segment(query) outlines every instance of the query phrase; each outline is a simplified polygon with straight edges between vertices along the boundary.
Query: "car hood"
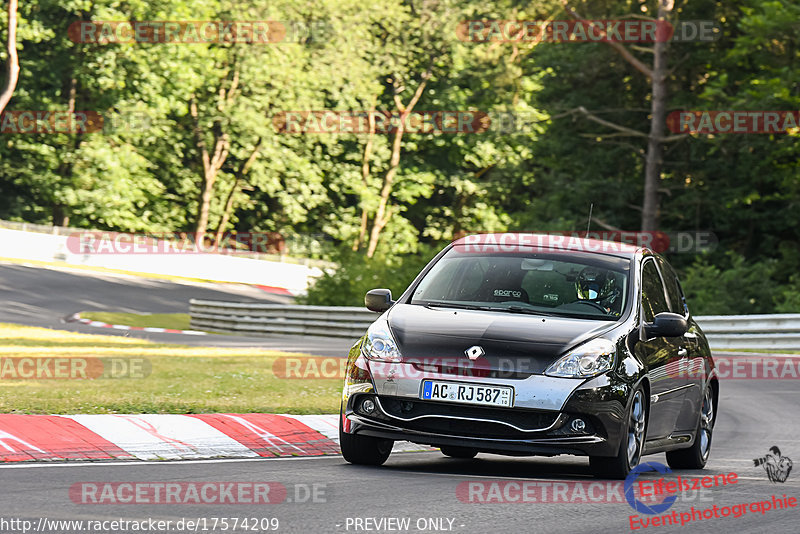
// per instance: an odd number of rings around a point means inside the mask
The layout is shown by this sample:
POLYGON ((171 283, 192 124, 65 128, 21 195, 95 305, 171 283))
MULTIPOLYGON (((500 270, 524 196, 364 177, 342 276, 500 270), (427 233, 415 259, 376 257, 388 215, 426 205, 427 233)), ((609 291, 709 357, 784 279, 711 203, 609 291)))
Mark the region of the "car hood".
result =
POLYGON ((541 316, 501 312, 444 308, 428 308, 419 305, 397 304, 388 312, 387 319, 399 349, 405 360, 431 365, 443 362, 446 367, 454 363, 470 368, 481 368, 491 371, 523 375, 540 374, 569 349, 616 327, 619 323, 610 321, 541 316), (472 354, 484 353, 474 360, 468 358, 465 351, 475 346, 481 347, 472 354))

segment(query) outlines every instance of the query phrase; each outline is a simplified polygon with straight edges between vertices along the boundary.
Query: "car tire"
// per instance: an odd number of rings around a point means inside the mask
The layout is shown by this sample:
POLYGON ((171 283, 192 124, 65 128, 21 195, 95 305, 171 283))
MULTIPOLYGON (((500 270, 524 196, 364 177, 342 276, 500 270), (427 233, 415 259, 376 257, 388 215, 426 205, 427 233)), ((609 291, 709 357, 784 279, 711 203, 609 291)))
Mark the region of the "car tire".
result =
POLYGON ((394 442, 391 440, 345 433, 342 424, 342 415, 340 411, 339 426, 339 431, 340 447, 343 457, 349 463, 357 465, 365 465, 380 466, 388 459, 391 453, 394 442))
POLYGON ((691 447, 667 452, 666 457, 669 467, 675 469, 704 469, 710 454, 714 423, 716 414, 713 389, 710 384, 706 388, 700 413, 694 442, 691 447))
POLYGON ((626 413, 626 420, 624 424, 624 430, 617 455, 613 457, 590 456, 590 469, 597 478, 619 479, 625 479, 632 469, 638 465, 642 455, 646 433, 648 418, 646 397, 643 388, 637 387, 631 395, 631 401, 626 413))
POLYGON ((451 458, 464 459, 471 459, 476 456, 478 451, 474 449, 466 447, 454 446, 444 446, 439 448, 443 455, 451 458))

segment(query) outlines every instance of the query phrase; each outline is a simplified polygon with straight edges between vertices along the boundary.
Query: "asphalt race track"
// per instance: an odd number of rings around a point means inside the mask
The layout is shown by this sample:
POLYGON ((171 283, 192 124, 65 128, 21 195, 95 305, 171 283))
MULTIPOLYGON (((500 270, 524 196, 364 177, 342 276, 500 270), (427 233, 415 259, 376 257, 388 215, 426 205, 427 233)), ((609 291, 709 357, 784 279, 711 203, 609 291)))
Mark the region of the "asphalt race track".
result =
MULTIPOLYGON (((473 481, 491 489, 492 482, 557 484, 593 481, 585 458, 563 456, 552 458, 509 458, 482 454, 473 460, 448 459, 437 453, 395 453, 381 469, 351 466, 338 457, 172 462, 9 464, 0 466, 0 532, 23 532, 21 520, 32 521, 29 531, 48 532, 126 532, 120 528, 82 529, 49 523, 55 520, 172 520, 168 532, 271 532, 267 529, 232 529, 234 518, 278 519, 278 532, 319 533, 356 532, 563 533, 631 532, 630 516, 637 514, 627 502, 590 502, 572 493, 555 503, 529 502, 472 503, 462 489, 473 481), (86 482, 195 483, 272 482, 284 485, 288 495, 275 504, 81 504, 70 497, 71 486, 86 482)), ((676 471, 665 478, 737 473, 737 484, 684 494, 664 514, 685 512, 771 500, 773 495, 800 498, 800 469, 795 469, 784 483, 770 482, 764 469, 754 466, 753 459, 765 455, 773 445, 785 456, 800 462, 800 382, 796 379, 772 380, 723 380, 720 403, 710 462, 704 471, 676 471)), ((123 311, 185 312, 190 298, 276 301, 276 297, 256 289, 230 285, 189 285, 163 281, 0 264, 0 321, 96 333, 92 327, 59 322, 64 315, 87 309, 123 311)), ((748 512, 744 516, 706 519, 675 526, 640 528, 639 532, 699 532, 798 533, 798 508, 748 512)), ((276 338, 202 337, 143 334, 156 341, 218 345, 271 347, 327 355, 342 355, 350 340, 290 337, 276 338)), ((646 457, 645 461, 666 462, 663 454, 646 457)), ((656 479, 656 473, 647 473, 639 480, 656 479)), ((506 496, 519 499, 519 491, 506 496)), ((495 492, 494 499, 506 499, 495 492)))
MULTIPOLYGON (((0 496, 2 518, 28 519, 37 524, 40 518, 85 520, 148 519, 172 520, 173 533, 190 530, 175 530, 177 520, 205 518, 208 532, 213 518, 278 518, 280 532, 438 532, 434 529, 418 530, 415 522, 444 517, 441 527, 453 526, 451 532, 476 533, 569 533, 632 532, 628 518, 636 512, 625 502, 513 503, 473 503, 460 501, 456 493, 459 483, 501 480, 565 482, 594 481, 588 475, 588 462, 583 457, 509 458, 481 454, 474 460, 454 460, 435 453, 395 453, 383 468, 351 467, 338 457, 182 463, 78 464, 0 467, 4 490, 0 496), (287 488, 288 500, 304 500, 310 488, 317 484, 317 502, 246 505, 75 504, 67 494, 72 484, 83 482, 212 482, 279 482, 287 488), (375 529, 375 523, 355 522, 369 518, 410 518, 409 530, 375 529)), ((776 444, 784 456, 800 458, 798 442, 800 390, 795 380, 729 380, 722 384, 720 411, 709 464, 705 471, 680 471, 666 477, 690 477, 737 472, 737 484, 704 490, 678 500, 667 513, 718 507, 768 500, 774 495, 800 498, 800 472, 792 472, 785 483, 770 483, 763 468, 753 466, 753 458, 763 455, 776 444)), ((685 526, 649 527, 646 532, 695 532, 798 533, 798 507, 762 513, 749 511, 741 517, 705 519, 685 526)), ((645 460, 665 462, 664 455, 652 455, 645 460)), ((656 479, 654 472, 641 477, 656 479)))
MULTIPOLYGON (((97 328, 75 323, 63 323, 61 318, 79 311, 105 311, 151 313, 188 313, 189 299, 228 300, 247 302, 287 303, 288 297, 271 294, 257 288, 241 284, 184 283, 158 279, 148 279, 128 275, 108 274, 82 270, 45 268, 0 262, 0 322, 5 322, 95 334, 100 334, 97 328)), ((323 356, 345 356, 353 340, 337 338, 287 336, 253 337, 215 335, 199 336, 104 330, 103 334, 144 338, 161 343, 230 347, 256 347, 308 353, 323 356)))

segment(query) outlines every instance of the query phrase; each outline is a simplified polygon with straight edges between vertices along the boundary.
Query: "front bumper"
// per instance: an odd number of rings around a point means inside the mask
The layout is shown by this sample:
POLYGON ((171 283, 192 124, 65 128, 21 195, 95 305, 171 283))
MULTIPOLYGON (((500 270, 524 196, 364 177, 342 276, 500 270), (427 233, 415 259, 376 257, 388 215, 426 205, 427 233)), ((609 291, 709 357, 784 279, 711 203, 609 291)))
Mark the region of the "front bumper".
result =
POLYGON ((613 456, 618 453, 624 407, 616 401, 598 401, 598 392, 591 388, 576 391, 563 410, 537 410, 513 408, 492 408, 469 406, 422 400, 378 395, 373 392, 358 393, 349 397, 347 404, 343 407, 349 433, 395 440, 404 440, 424 445, 469 447, 484 452, 512 455, 542 455, 549 456, 563 454, 601 456, 613 456), (367 398, 372 399, 375 407, 370 414, 364 410, 362 404, 367 398), (577 419, 583 420, 586 428, 575 430, 571 423, 577 419))
MULTIPOLYGON (((565 379, 533 374, 510 378, 506 376, 460 376, 411 367, 406 364, 378 364, 363 357, 360 341, 351 348, 342 400, 342 430, 347 433, 397 440, 404 440, 426 445, 471 447, 483 452, 513 455, 551 455, 566 454, 596 456, 617 456, 625 429, 625 414, 634 387, 641 378, 636 372, 625 374, 608 373, 589 379, 565 379), (514 385, 514 408, 492 408, 419 399, 424 379, 453 380, 485 384, 514 385), (358 406, 369 395, 377 406, 374 413, 362 412, 358 406), (583 419, 586 424, 584 431, 576 432, 570 426, 575 418, 583 419)), ((641 370, 635 365, 620 365, 621 369, 641 370)))

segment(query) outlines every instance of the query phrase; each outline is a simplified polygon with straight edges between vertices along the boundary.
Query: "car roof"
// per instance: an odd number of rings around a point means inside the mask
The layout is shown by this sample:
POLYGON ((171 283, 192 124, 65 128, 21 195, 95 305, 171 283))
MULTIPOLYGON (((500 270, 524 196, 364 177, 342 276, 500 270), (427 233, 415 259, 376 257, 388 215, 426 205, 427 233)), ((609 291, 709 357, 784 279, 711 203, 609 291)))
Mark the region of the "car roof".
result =
POLYGON ((627 258, 634 258, 637 253, 644 254, 652 254, 651 250, 645 247, 621 242, 585 238, 567 234, 504 233, 489 233, 468 235, 451 242, 455 246, 461 245, 473 248, 473 252, 508 252, 510 248, 519 247, 529 247, 601 254, 627 258))

